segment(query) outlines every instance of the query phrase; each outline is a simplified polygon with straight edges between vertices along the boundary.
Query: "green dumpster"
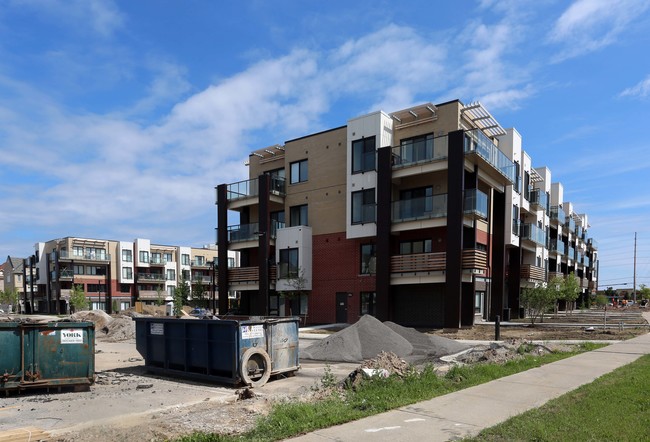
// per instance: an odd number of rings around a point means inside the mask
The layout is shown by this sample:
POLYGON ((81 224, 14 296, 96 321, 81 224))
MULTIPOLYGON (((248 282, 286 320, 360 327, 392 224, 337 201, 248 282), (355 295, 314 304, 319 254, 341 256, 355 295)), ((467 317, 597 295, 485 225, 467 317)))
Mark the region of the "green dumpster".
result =
POLYGON ((45 388, 71 386, 90 385, 94 383, 94 324, 90 322, 62 322, 33 323, 21 322, 0 322, 0 391, 21 390, 32 388, 45 388))

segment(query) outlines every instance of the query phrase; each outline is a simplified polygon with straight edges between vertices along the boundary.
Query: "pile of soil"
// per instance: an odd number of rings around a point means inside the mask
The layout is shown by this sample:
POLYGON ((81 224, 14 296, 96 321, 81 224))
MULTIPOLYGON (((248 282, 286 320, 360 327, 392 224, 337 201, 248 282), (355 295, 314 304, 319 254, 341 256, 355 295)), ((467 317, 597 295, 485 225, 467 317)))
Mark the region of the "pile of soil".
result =
POLYGON ((130 316, 124 315, 113 317, 100 310, 93 310, 91 311, 83 311, 74 313, 71 317, 72 320, 77 321, 94 322, 95 326, 96 338, 111 342, 116 342, 135 339, 135 323, 130 316))
POLYGON ((421 360, 460 352, 469 348, 468 346, 440 336, 428 335, 421 333, 414 329, 401 326, 391 322, 383 323, 374 317, 366 314, 356 323, 344 329, 325 338, 301 351, 301 358, 335 362, 359 362, 377 357, 382 352, 391 353, 412 363, 421 360))
POLYGON ((349 374, 345 380, 341 383, 344 388, 354 388, 366 377, 378 376, 387 377, 393 375, 403 377, 407 375, 410 370, 410 365, 404 360, 400 358, 393 353, 382 351, 374 358, 364 361, 359 367, 349 374))

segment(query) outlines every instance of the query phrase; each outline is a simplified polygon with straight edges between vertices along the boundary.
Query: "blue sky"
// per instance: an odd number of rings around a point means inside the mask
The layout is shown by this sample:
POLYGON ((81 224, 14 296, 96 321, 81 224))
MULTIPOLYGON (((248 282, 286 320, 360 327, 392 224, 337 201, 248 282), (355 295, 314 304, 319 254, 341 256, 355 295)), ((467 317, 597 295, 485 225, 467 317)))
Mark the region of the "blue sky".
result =
POLYGON ((600 286, 633 283, 634 232, 638 232, 637 283, 650 284, 650 136, 650 0, 411 1, 401 5, 393 1, 279 1, 143 0, 133 1, 67 0, 0 0, 0 257, 31 255, 34 243, 66 236, 129 240, 139 237, 161 244, 203 245, 214 241, 215 214, 214 185, 248 178, 244 163, 250 151, 314 132, 344 125, 349 118, 379 109, 389 112, 422 102, 481 101, 504 127, 516 127, 535 166, 548 166, 577 212, 589 214, 590 234, 600 245, 600 286))

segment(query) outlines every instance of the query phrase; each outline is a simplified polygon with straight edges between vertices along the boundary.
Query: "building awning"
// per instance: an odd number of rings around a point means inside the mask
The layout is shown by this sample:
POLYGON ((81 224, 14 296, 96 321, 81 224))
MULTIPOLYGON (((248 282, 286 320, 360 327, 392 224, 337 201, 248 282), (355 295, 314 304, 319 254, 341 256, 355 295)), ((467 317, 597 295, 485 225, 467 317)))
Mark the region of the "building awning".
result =
POLYGON ((495 137, 504 135, 507 133, 496 120, 483 106, 480 102, 474 102, 464 106, 461 110, 462 115, 466 117, 470 121, 477 127, 481 129, 485 134, 491 137, 495 137))

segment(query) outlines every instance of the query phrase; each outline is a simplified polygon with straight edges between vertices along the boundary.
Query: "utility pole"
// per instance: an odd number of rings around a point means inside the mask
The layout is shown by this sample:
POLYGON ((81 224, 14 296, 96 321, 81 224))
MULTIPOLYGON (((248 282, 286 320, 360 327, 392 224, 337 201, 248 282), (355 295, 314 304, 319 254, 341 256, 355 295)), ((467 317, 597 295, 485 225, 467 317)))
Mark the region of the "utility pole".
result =
POLYGON ((635 232, 634 245, 634 265, 633 286, 633 299, 635 305, 637 300, 636 297, 636 274, 637 244, 637 232, 635 232))

